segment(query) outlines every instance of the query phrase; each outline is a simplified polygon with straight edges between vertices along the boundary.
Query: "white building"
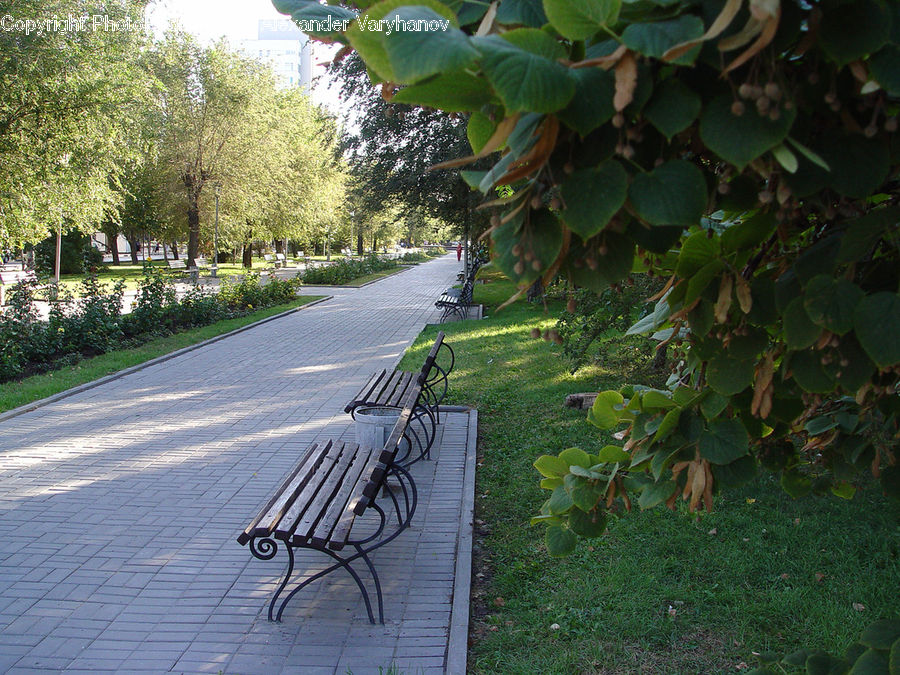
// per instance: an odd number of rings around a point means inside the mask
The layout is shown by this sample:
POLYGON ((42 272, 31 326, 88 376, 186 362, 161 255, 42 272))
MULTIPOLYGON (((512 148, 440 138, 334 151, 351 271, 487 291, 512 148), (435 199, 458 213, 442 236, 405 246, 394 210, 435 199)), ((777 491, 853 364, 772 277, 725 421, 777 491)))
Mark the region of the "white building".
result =
POLYGON ((309 89, 311 81, 312 49, 308 38, 290 19, 258 20, 258 38, 254 40, 242 40, 241 51, 247 56, 272 65, 274 73, 281 87, 302 86, 309 89))

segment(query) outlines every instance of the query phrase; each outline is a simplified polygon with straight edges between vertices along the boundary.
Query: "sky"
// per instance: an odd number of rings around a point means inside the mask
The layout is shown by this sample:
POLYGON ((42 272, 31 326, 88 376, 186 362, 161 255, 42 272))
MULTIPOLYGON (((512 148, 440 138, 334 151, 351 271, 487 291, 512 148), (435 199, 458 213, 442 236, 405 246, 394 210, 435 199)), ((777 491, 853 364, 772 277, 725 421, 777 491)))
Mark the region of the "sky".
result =
MULTIPOLYGON (((257 35, 257 23, 259 19, 281 19, 288 18, 275 10, 270 0, 158 0, 148 8, 148 22, 158 34, 167 27, 170 21, 177 20, 186 31, 197 36, 205 45, 224 36, 235 47, 239 47, 242 39, 255 39, 257 35)), ((319 43, 313 42, 313 62, 312 75, 314 79, 312 98, 316 103, 326 105, 335 115, 341 112, 336 90, 327 88, 327 82, 323 76, 316 82, 315 78, 325 73, 323 63, 327 62, 335 50, 319 43)))

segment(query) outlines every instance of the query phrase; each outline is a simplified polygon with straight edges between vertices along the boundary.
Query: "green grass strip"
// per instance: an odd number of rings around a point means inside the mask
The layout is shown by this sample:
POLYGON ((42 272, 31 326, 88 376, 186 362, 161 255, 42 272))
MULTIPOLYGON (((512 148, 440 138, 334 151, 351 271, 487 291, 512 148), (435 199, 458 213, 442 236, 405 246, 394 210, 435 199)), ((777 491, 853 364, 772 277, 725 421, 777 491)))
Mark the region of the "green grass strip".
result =
POLYGON ((621 387, 623 360, 611 352, 618 347, 612 340, 601 345, 601 360, 571 375, 558 345, 529 337, 531 330, 552 328, 564 302, 548 300, 549 311, 521 300, 498 312, 494 308, 515 291, 512 285, 493 274, 486 285, 475 285, 475 301, 485 305, 486 320, 451 322, 425 329, 400 365, 410 371, 420 366, 439 327, 457 354, 447 402, 477 407, 479 424, 473 601, 468 668, 474 674, 669 673, 732 673, 757 664, 752 652, 776 651, 784 655, 806 646, 842 654, 866 625, 879 618, 894 616, 900 567, 900 509, 871 485, 850 501, 825 496, 793 500, 780 489, 777 475, 763 473, 748 486, 717 495, 714 513, 690 514, 681 502, 674 512, 661 508, 612 516, 607 533, 591 542, 580 542, 572 557, 558 561, 547 556, 543 527, 528 525, 550 493, 538 487, 540 476, 532 465, 539 455, 578 445, 592 453, 615 440, 586 423, 586 411, 564 407, 565 395, 621 387))
POLYGON ((57 370, 0 385, 0 412, 4 412, 98 379, 243 327, 253 323, 317 300, 323 296, 302 296, 291 302, 259 310, 245 316, 226 320, 164 337, 154 339, 136 348, 118 350, 97 356, 57 370))

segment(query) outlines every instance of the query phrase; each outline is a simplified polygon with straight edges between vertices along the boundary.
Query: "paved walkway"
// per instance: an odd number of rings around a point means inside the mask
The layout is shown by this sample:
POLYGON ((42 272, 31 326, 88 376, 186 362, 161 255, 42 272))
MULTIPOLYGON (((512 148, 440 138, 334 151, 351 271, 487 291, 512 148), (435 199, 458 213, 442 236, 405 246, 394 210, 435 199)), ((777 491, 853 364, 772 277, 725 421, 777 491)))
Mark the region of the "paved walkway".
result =
MULTIPOLYGON (((467 443, 473 434, 467 413, 448 414, 437 461, 418 463, 415 475, 423 493, 413 528, 373 555, 384 585, 386 625, 371 626, 353 581, 335 573, 296 596, 280 625, 266 621, 266 603, 282 569, 280 563, 255 561, 234 539, 306 446, 319 437, 353 433, 342 407, 373 369, 392 366, 424 324, 438 318, 432 302, 455 278, 459 265, 451 254, 365 287, 336 291, 333 299, 0 423, 0 671, 298 673, 378 672, 394 664, 406 672, 452 672, 447 650, 460 519, 467 517, 461 500, 467 443)), ((321 566, 322 561, 305 555, 297 565, 321 566)), ((468 610, 457 596, 457 614, 468 610)))

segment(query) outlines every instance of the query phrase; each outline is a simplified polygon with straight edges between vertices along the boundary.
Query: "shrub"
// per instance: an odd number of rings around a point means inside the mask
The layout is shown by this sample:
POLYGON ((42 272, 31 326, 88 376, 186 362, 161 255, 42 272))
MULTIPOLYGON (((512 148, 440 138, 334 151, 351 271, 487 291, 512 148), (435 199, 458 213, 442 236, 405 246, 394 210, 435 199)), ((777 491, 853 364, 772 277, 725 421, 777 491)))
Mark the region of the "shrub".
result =
POLYGON ((345 259, 337 261, 329 265, 307 269, 301 276, 303 283, 312 284, 318 284, 337 285, 346 283, 356 278, 377 272, 391 269, 397 266, 397 261, 379 258, 376 254, 371 254, 362 260, 353 260, 345 259))

